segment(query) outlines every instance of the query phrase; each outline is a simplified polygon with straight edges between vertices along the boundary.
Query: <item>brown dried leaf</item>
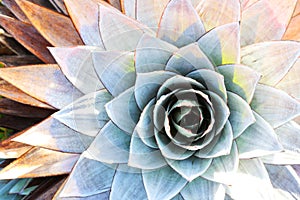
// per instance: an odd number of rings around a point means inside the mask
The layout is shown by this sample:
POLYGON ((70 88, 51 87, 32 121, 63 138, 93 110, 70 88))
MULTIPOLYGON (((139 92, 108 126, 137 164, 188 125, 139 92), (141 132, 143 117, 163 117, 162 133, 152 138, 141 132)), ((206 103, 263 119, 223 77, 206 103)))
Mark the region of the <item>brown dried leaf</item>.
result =
POLYGON ((18 158, 26 152, 32 148, 33 147, 22 143, 20 143, 8 140, 0 143, 0 158, 3 159, 13 159, 18 158))

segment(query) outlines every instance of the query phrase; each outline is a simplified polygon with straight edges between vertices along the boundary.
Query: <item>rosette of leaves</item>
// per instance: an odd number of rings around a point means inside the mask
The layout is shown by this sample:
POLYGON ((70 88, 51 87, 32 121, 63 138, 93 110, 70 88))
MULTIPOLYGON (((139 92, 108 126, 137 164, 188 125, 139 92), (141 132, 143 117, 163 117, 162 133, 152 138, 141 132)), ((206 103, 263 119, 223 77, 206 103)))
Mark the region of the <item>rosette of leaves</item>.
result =
MULTIPOLYGON (((23 0, 17 0, 18 4, 33 26, 2 16, 2 24, 13 36, 12 23, 21 30, 32 28, 32 34, 28 38, 39 38, 41 51, 31 50, 49 65, 34 65, 1 69, 0 75, 3 79, 37 100, 58 110, 48 119, 26 131, 15 136, 11 141, 28 145, 27 151, 20 152, 17 159, 1 171, 0 179, 8 179, 47 176, 71 173, 56 195, 55 199, 234 199, 299 199, 299 177, 290 165, 300 163, 299 142, 300 129, 296 119, 300 114, 299 91, 299 66, 300 44, 296 41, 282 41, 290 34, 289 38, 297 37, 294 31, 289 32, 297 1, 291 0, 283 2, 278 0, 246 1, 230 0, 226 1, 208 0, 120 1, 113 1, 122 12, 103 1, 65 0, 69 18, 23 0), (55 46, 49 48, 51 55, 44 47, 50 45, 55 46)), ((34 44, 19 39, 29 49, 34 44)))

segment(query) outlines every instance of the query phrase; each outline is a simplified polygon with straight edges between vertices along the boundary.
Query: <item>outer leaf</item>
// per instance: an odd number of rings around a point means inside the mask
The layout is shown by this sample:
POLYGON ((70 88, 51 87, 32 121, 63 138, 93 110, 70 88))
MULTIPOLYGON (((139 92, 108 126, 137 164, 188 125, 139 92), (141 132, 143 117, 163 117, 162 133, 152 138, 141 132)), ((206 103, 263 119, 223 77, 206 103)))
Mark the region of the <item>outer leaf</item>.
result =
POLYGON ((157 169, 163 167, 167 164, 159 149, 157 149, 151 148, 143 143, 136 132, 133 133, 131 140, 130 147, 130 151, 128 165, 132 167, 136 167, 142 169, 157 169))
POLYGON ((98 76, 105 87, 112 95, 116 97, 127 89, 133 86, 135 81, 136 73, 135 75, 134 60, 134 55, 132 52, 106 51, 98 51, 93 53, 93 57, 94 67, 98 76))
POLYGON ((0 70, 0 75, 1 77, 20 89, 41 101, 45 102, 56 108, 61 108, 72 102, 83 94, 77 90, 65 77, 57 65, 34 65, 32 66, 28 66, 9 68, 4 68, 0 70), (18 78, 22 76, 22 79, 18 78))
POLYGON ((146 28, 132 19, 128 17, 123 15, 119 12, 113 9, 100 5, 99 8, 99 15, 100 19, 99 24, 100 32, 104 46, 108 50, 120 50, 131 51, 135 49, 137 45, 139 40, 142 36, 145 31, 151 34, 151 31, 146 28))
POLYGON ((3 159, 11 159, 18 158, 28 151, 34 147, 25 144, 12 141, 8 140, 4 140, 6 141, 2 141, 0 147, 0 158, 3 159))
POLYGON ((103 86, 98 77, 94 69, 92 57, 92 51, 99 48, 94 47, 84 46, 80 46, 78 47, 74 47, 68 48, 64 47, 50 48, 49 49, 56 61, 58 63, 64 74, 72 84, 85 94, 96 91, 103 88, 103 86))
POLYGON ((262 117, 254 112, 254 116, 256 120, 256 122, 247 128, 242 134, 242 135, 237 138, 236 141, 239 151, 239 157, 245 159, 263 156, 266 155, 275 153, 280 151, 283 150, 281 145, 278 140, 278 138, 273 129, 262 117))
POLYGON ((137 104, 141 110, 142 110, 151 99, 156 96, 156 94, 160 86, 168 79, 176 75, 172 72, 162 71, 154 71, 156 72, 146 73, 138 73, 135 85, 135 91, 134 91, 137 104))
POLYGON ((216 182, 228 184, 232 183, 232 179, 230 178, 236 171, 238 167, 239 160, 238 155, 238 151, 237 146, 235 142, 233 142, 233 143, 230 154, 228 155, 218 157, 213 159, 213 161, 211 165, 208 169, 202 176, 202 177, 211 181, 216 182))
POLYGON ((300 103, 282 91, 269 86, 258 84, 251 104, 252 109, 259 114, 275 128, 280 126, 296 117, 300 115, 300 103))
POLYGON ((83 153, 74 168, 72 172, 62 190, 59 197, 85 197, 101 193, 110 190, 114 174, 115 174, 115 167, 117 166, 112 165, 104 164, 98 161, 92 160, 88 153, 83 153))
POLYGON ((234 138, 236 138, 240 136, 245 130, 248 127, 255 122, 255 118, 251 109, 251 108, 247 102, 245 101, 239 96, 234 93, 230 92, 227 92, 228 96, 228 105, 230 112, 229 120, 233 130, 233 134, 234 138))
POLYGON ((280 128, 275 129, 275 132, 277 135, 281 144, 283 145, 284 149, 300 153, 300 125, 297 123, 293 121, 291 121, 287 123, 279 127, 280 128))
POLYGON ((89 146, 93 139, 94 138, 79 133, 67 127, 58 121, 51 117, 39 124, 31 128, 17 137, 13 138, 13 141, 28 144, 32 146, 37 146, 45 148, 64 152, 73 153, 82 153, 89 146))
POLYGON ((296 164, 300 164, 300 153, 298 152, 291 151, 287 150, 283 150, 285 151, 279 152, 274 154, 261 157, 261 159, 264 163, 278 165, 286 165, 290 164, 292 165, 296 164))
POLYGON ((266 165, 266 168, 268 172, 273 185, 274 189, 281 193, 290 197, 290 199, 299 199, 300 197, 300 181, 299 177, 291 166, 282 166, 266 165))
POLYGON ((233 184, 227 187, 227 193, 234 199, 242 199, 246 197, 250 199, 267 200, 274 200, 273 192, 273 188, 267 172, 262 162, 258 159, 249 159, 245 160, 240 160, 239 168, 236 174, 230 178, 233 180, 233 184))
POLYGON ((288 24, 293 12, 297 0, 289 0, 285 1, 277 0, 262 0, 258 1, 242 13, 241 28, 241 45, 244 46, 260 42, 272 40, 280 40, 282 37, 288 24))
POLYGON ((207 69, 214 70, 214 68, 212 64, 206 56, 200 49, 197 43, 193 43, 179 49, 169 60, 166 66, 166 70, 173 71, 179 74, 184 75, 185 75, 197 69, 207 69))
POLYGON ((144 186, 141 171, 133 168, 131 168, 125 165, 119 165, 119 166, 114 177, 111 190, 110 199, 134 199, 145 200, 147 199, 147 195, 144 186))
MULTIPOLYGON (((178 50, 176 47, 166 42, 154 37, 152 37, 146 34, 144 34, 141 38, 136 49, 135 54, 135 66, 137 73, 152 72, 152 71, 163 70, 165 69, 165 66, 170 58, 174 52, 178 50)), ((145 2, 150 2, 148 1, 142 1, 145 2)))
POLYGON ((114 163, 127 163, 129 155, 129 149, 131 137, 125 132, 120 129, 110 121, 101 129, 101 130, 87 150, 87 152, 93 157, 91 158, 101 162, 113 164, 114 163))
POLYGON ((166 159, 166 160, 170 167, 171 167, 183 177, 188 181, 190 182, 197 178, 205 172, 209 167, 212 161, 212 159, 206 158, 208 159, 203 159, 193 156, 183 160, 174 160, 166 159))
POLYGON ((230 24, 223 25, 212 30, 208 32, 198 40, 198 44, 200 48, 208 57, 215 66, 218 66, 224 64, 232 64, 240 62, 240 29, 238 23, 232 23, 230 24))
POLYGON ((65 107, 61 110, 53 114, 53 117, 69 127, 83 134, 91 136, 96 136, 101 128, 104 126, 109 119, 104 106, 108 102, 113 98, 107 91, 103 89, 96 92, 88 94, 82 97, 75 101, 71 104, 65 107))
POLYGON ((156 199, 165 200, 170 199, 180 192, 187 182, 187 181, 176 172, 168 166, 154 171, 149 171, 143 170, 143 172, 142 170, 143 180, 147 194, 149 200, 158 200, 156 199))
POLYGON ((220 73, 224 76, 226 89, 238 95, 244 99, 249 103, 250 103, 253 97, 256 86, 260 78, 260 75, 255 71, 248 67, 241 65, 226 65, 222 66, 219 66, 218 69, 219 73, 220 73))
POLYGON ((206 30, 209 30, 216 27, 226 24, 234 22, 238 22, 240 19, 240 4, 238 0, 227 0, 223 1, 213 0, 204 0, 206 1, 201 0, 196 9, 204 23, 206 30))
POLYGON ((83 41, 86 45, 98 46, 99 47, 104 48, 102 40, 100 34, 98 23, 99 18, 98 13, 97 3, 103 3, 103 1, 101 0, 78 0, 74 2, 75 1, 69 0, 65 0, 64 2, 67 8, 69 14, 73 22, 83 41))
POLYGON ((57 175, 66 174, 70 172, 80 155, 76 154, 63 153, 55 151, 39 148, 33 148, 25 154, 19 158, 8 165, 8 166, 1 170, 0 175, 0 179, 6 179, 27 178, 40 177, 57 175))
POLYGON ((198 15, 189 1, 185 0, 174 0, 169 2, 169 3, 166 7, 162 16, 159 24, 159 28, 157 32, 157 36, 162 39, 178 47, 181 47, 196 41, 202 35, 205 33, 204 27, 198 15))
POLYGON ((265 42, 247 46, 241 49, 241 63, 242 63, 252 68, 256 71, 263 75, 260 80, 260 84, 261 83, 274 86, 284 77, 300 55, 300 43, 296 42, 288 41, 280 41, 276 42, 265 42))
POLYGON ((3 15, 0 15, 0 25, 4 28, 21 44, 40 59, 46 63, 55 63, 55 62, 50 53, 47 49, 46 47, 51 46, 51 44, 41 36, 33 26, 3 15))
POLYGON ((213 182, 200 177, 187 184, 181 192, 181 195, 185 198, 183 199, 196 200, 202 199, 211 200, 224 200, 225 194, 225 190, 223 186, 219 183, 213 182))
POLYGON ((17 3, 33 25, 41 34, 44 38, 50 42, 54 46, 68 46, 79 45, 83 44, 81 39, 79 35, 75 29, 71 20, 67 17, 61 14, 52 11, 30 2, 23 0, 17 0, 17 3), (54 20, 57 23, 53 23, 54 20))
POLYGON ((135 127, 138 121, 141 112, 138 107, 134 96, 134 87, 129 88, 129 89, 122 93, 111 101, 106 104, 105 107, 107 113, 110 119, 121 129, 125 131, 130 134, 132 134, 135 127))

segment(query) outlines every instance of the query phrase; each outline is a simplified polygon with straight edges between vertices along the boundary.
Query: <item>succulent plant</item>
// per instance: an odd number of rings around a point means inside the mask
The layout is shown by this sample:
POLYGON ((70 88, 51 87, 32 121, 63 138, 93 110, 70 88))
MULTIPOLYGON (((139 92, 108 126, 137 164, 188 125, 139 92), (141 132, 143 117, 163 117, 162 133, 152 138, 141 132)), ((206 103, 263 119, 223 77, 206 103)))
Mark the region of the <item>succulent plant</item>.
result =
POLYGON ((8 139, 11 144, 2 153, 5 157, 18 158, 0 172, 0 179, 31 178, 71 173, 53 199, 154 199, 300 199, 300 181, 295 171, 290 165, 300 164, 300 127, 297 118, 300 114, 299 71, 300 46, 298 29, 294 28, 299 5, 298 1, 263 0, 259 1, 231 0, 224 1, 212 0, 165 0, 155 1, 129 0, 105 2, 101 0, 64 0, 70 18, 24 0, 16 0, 17 4, 26 15, 26 23, 2 15, 0 24, 22 44, 47 64, 4 68, 0 70, 0 77, 18 89, 27 99, 14 99, 33 106, 57 109, 55 113, 41 123, 8 139))

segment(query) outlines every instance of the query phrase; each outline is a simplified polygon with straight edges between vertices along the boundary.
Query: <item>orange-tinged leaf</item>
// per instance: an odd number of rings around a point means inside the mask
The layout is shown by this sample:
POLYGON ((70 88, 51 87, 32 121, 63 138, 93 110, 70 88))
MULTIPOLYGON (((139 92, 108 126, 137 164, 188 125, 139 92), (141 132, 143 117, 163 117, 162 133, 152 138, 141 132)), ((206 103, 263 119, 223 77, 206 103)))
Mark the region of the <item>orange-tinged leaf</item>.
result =
POLYGON ((60 69, 57 65, 51 64, 53 65, 33 65, 18 67, 4 68, 0 69, 0 75, 2 78, 15 86, 31 96, 56 108, 61 108, 72 102, 76 99, 83 95, 82 93, 73 86, 66 78, 63 74, 60 69))
POLYGON ((79 157, 79 154, 64 153, 56 151, 40 148, 35 147, 19 158, 11 163, 0 172, 0 179, 29 178, 51 176, 64 174, 68 174, 72 169, 79 157))
POLYGON ((291 20, 287 29, 282 39, 285 40, 295 40, 300 41, 300 14, 299 14, 295 16, 291 19, 291 20))
POLYGON ((4 142, 0 143, 0 158, 3 159, 13 159, 18 158, 22 155, 28 151, 33 147, 26 144, 21 143, 12 141, 10 140, 6 140, 8 141, 2 141, 4 142))
POLYGON ((0 95, 18 102, 29 105, 38 107, 50 109, 54 109, 53 107, 38 100, 30 96, 19 89, 15 87, 9 83, 3 80, 1 80, 0 83, 0 95))
POLYGON ((1 3, 6 7, 20 20, 24 22, 30 23, 29 22, 29 21, 25 14, 23 12, 17 4, 15 0, 2 0, 1 3))
POLYGON ((120 1, 118 0, 107 0, 110 4, 119 10, 121 10, 121 8, 120 1))
POLYGON ((0 25, 8 31, 15 39, 32 53, 46 63, 55 63, 55 61, 46 47, 51 46, 51 44, 42 37, 32 25, 22 22, 10 17, 5 16, 0 14, 0 25))
POLYGON ((75 29, 70 18, 58 13, 40 6, 24 0, 17 0, 18 4, 29 19, 35 28, 54 46, 68 46, 79 45, 83 44, 79 35, 75 29))

